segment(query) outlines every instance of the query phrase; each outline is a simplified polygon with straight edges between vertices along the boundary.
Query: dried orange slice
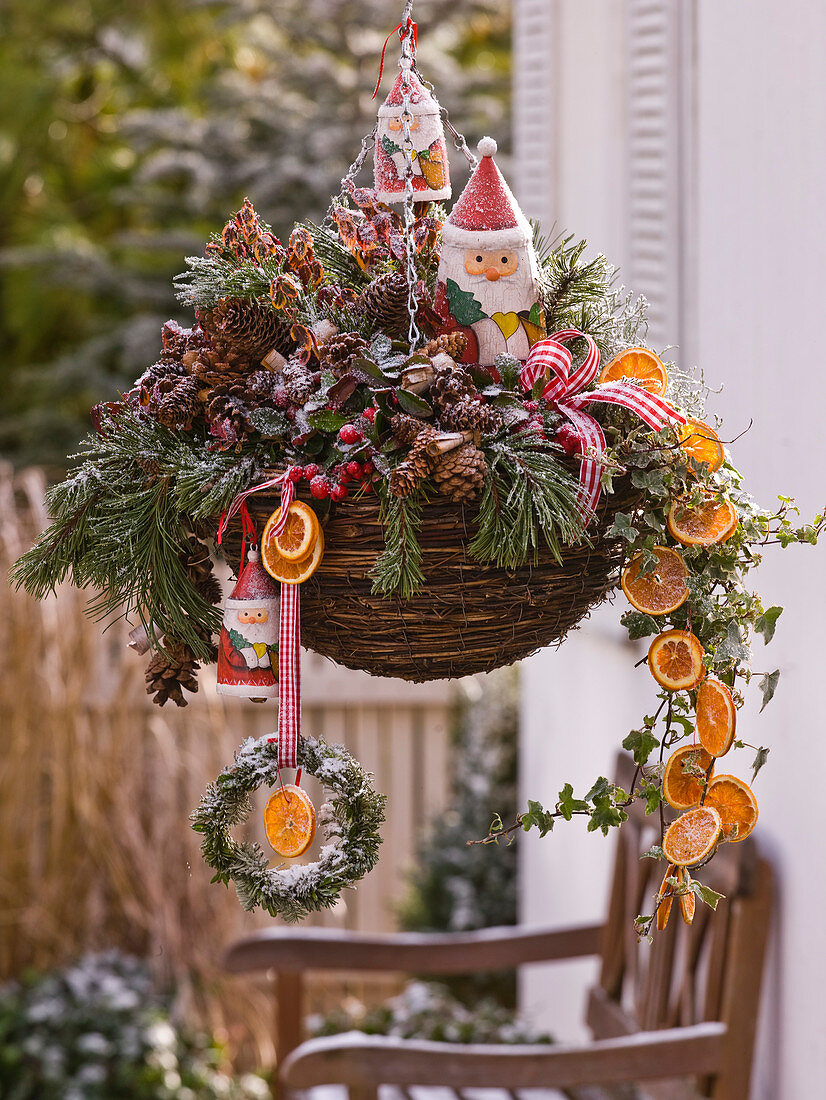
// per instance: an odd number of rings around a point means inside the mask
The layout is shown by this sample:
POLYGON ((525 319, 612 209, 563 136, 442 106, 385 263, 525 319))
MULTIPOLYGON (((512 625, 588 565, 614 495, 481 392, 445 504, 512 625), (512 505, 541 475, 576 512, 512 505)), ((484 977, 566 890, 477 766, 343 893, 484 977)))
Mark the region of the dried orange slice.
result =
POLYGON ((696 904, 696 898, 693 892, 687 889, 691 884, 691 878, 687 869, 681 866, 678 870, 678 877, 681 886, 686 888, 686 892, 679 895, 679 901, 681 913, 683 920, 687 925, 691 925, 694 919, 696 904))
POLYGON ((631 604, 639 611, 654 615, 665 615, 679 608, 689 595, 686 580, 688 570, 679 552, 664 546, 655 546, 653 552, 657 559, 657 566, 650 572, 642 573, 643 552, 635 554, 623 572, 621 580, 622 589, 631 604))
POLYGON ((265 527, 261 544, 267 546, 274 544, 281 556, 288 561, 299 561, 311 554, 320 529, 318 520, 313 509, 302 501, 294 500, 289 505, 285 527, 280 535, 273 536, 271 532, 281 516, 281 508, 272 514, 265 527))
POLYGON ((312 802, 307 794, 296 785, 285 785, 273 793, 268 800, 264 812, 264 821, 266 836, 270 845, 279 856, 290 858, 301 855, 311 846, 316 830, 316 813, 312 802))
POLYGON ((666 763, 662 781, 663 797, 673 809, 683 810, 693 808, 699 805, 705 785, 703 779, 690 770, 686 770, 687 766, 695 765, 706 774, 713 765, 713 759, 703 747, 694 745, 687 745, 678 748, 673 752, 666 763))
POLYGON ((758 818, 758 806, 754 795, 747 783, 732 775, 721 775, 714 778, 709 784, 705 804, 715 808, 721 819, 724 834, 729 841, 741 841, 753 831, 758 818))
POLYGON ((697 737, 704 749, 714 757, 726 755, 733 743, 736 725, 736 710, 730 690, 725 684, 715 678, 708 678, 701 683, 697 689, 695 709, 697 737))
POLYGON ((671 886, 667 884, 668 878, 674 876, 677 870, 673 864, 669 864, 661 884, 657 898, 656 921, 656 925, 657 931, 663 931, 666 927, 669 919, 674 897, 671 886))
POLYGON ((667 859, 679 867, 696 865, 706 859, 714 850, 720 838, 722 825, 720 815, 715 808, 707 805, 688 810, 675 820, 666 831, 663 841, 663 850, 667 859))
POLYGON ((698 639, 688 631, 674 629, 663 632, 656 637, 649 648, 648 659, 649 668, 656 681, 663 687, 669 690, 689 690, 697 686, 705 676, 705 670, 702 663, 704 651, 698 639))
POLYGON ((300 584, 309 579, 318 567, 323 557, 324 547, 323 531, 319 526, 318 537, 311 553, 298 561, 290 561, 284 558, 278 553, 274 540, 269 543, 262 539, 261 550, 262 562, 267 571, 275 580, 289 584, 300 584))
POLYGON ((723 542, 733 534, 738 524, 737 512, 729 501, 721 501, 710 496, 699 504, 693 507, 676 500, 672 505, 667 518, 667 527, 669 532, 678 542, 691 546, 708 546, 723 542))
POLYGON ((662 396, 666 391, 668 375, 665 367, 657 355, 643 347, 633 347, 620 353, 603 369, 599 377, 600 383, 619 380, 625 378, 636 382, 649 392, 657 396, 662 396))
POLYGON ((702 421, 695 419, 688 419, 686 424, 680 430, 680 445, 685 453, 699 463, 704 463, 708 466, 709 472, 714 472, 722 465, 724 458, 724 451, 722 443, 717 433, 702 421))

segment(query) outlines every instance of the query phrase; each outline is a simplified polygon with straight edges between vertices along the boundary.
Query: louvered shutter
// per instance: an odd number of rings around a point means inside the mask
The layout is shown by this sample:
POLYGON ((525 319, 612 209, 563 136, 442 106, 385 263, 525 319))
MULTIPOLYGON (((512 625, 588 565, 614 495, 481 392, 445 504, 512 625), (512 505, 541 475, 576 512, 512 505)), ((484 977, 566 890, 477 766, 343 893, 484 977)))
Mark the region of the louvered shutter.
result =
POLYGON ((679 343, 681 363, 692 349, 685 344, 689 334, 686 268, 691 261, 692 195, 690 162, 692 121, 691 108, 692 5, 679 5, 670 0, 626 0, 626 86, 627 274, 624 282, 649 300, 649 341, 656 349, 679 343))
POLYGON ((514 177, 515 191, 520 205, 528 217, 539 220, 546 230, 553 224, 556 214, 552 204, 558 188, 555 174, 557 131, 554 123, 556 104, 554 81, 556 71, 555 56, 557 5, 549 0, 517 0, 513 7, 514 79, 514 177))

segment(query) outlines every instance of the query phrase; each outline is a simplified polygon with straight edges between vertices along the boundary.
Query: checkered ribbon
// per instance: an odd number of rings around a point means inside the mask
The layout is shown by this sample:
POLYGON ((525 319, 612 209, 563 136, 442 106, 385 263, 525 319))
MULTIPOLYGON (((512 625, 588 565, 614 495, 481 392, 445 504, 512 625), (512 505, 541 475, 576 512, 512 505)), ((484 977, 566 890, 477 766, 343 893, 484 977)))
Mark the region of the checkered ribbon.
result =
POLYGON ((580 500, 589 519, 595 511, 600 497, 600 458, 605 448, 605 440, 600 424, 583 408, 594 402, 620 405, 634 412, 653 429, 659 431, 669 424, 686 424, 686 419, 667 402, 630 382, 608 382, 586 391, 595 379, 599 370, 600 351, 591 337, 574 329, 560 331, 533 345, 520 375, 521 384, 528 393, 541 378, 549 379, 542 393, 571 424, 582 456, 580 468, 581 493, 580 500), (573 357, 564 342, 577 338, 585 339, 588 349, 584 363, 572 373, 573 357))
MULTIPOLYGON (((297 768, 297 747, 301 729, 300 621, 300 585, 281 583, 278 672, 279 704, 277 738, 279 767, 297 768)), ((270 529, 267 541, 283 533, 286 525, 289 508, 295 494, 295 484, 290 476, 292 467, 288 467, 283 473, 245 491, 237 496, 222 517, 218 533, 218 542, 220 543, 227 523, 237 513, 244 514, 247 498, 253 494, 268 489, 281 487, 281 504, 278 518, 270 529)))

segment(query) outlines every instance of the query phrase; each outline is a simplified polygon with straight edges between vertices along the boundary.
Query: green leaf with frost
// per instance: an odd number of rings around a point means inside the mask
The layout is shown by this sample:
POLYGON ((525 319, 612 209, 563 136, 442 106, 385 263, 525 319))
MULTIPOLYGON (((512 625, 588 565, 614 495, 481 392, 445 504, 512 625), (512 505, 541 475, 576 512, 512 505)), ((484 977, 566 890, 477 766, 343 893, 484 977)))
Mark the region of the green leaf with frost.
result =
POLYGON ((653 750, 659 747, 660 740, 648 730, 631 730, 622 743, 623 748, 632 753, 636 764, 644 766, 653 750))
POLYGON ((751 766, 753 771, 752 779, 752 783, 761 769, 767 762, 770 749, 766 747, 759 747, 754 760, 751 766))
POLYGON ((774 696, 780 677, 780 670, 775 670, 771 672, 764 674, 761 678, 758 685, 762 693, 762 704, 760 710, 761 713, 774 696))
POLYGON ((764 611, 762 615, 758 617, 755 623, 755 630, 763 635, 764 640, 764 644, 768 644, 772 639, 774 635, 777 621, 783 611, 782 606, 772 606, 764 611))

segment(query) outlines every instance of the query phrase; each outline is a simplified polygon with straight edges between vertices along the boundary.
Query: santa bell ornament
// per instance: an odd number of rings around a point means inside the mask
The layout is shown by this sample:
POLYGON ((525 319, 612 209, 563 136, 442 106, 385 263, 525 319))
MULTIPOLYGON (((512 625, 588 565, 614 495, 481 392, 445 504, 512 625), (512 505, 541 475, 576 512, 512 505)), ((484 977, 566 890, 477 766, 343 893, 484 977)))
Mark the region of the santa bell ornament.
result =
POLYGON ((492 367, 498 354, 506 353, 524 361, 532 344, 544 337, 544 316, 539 287, 538 266, 532 242, 532 230, 493 159, 498 147, 493 139, 485 136, 477 146, 481 159, 443 227, 435 306, 444 322, 443 331, 463 330, 469 341, 462 360, 492 367))
POLYGON ((406 157, 404 151, 404 121, 409 124, 413 195, 415 201, 444 201, 451 197, 447 152, 439 104, 407 62, 409 74, 409 98, 406 116, 402 95, 404 72, 400 72, 386 100, 379 110, 374 159, 374 181, 377 200, 384 203, 399 203, 405 200, 406 157))
POLYGON ((220 635, 217 677, 217 692, 261 701, 278 695, 277 669, 278 665, 279 603, 277 587, 261 564, 258 553, 250 550, 246 564, 230 596, 224 603, 224 616, 220 635))

